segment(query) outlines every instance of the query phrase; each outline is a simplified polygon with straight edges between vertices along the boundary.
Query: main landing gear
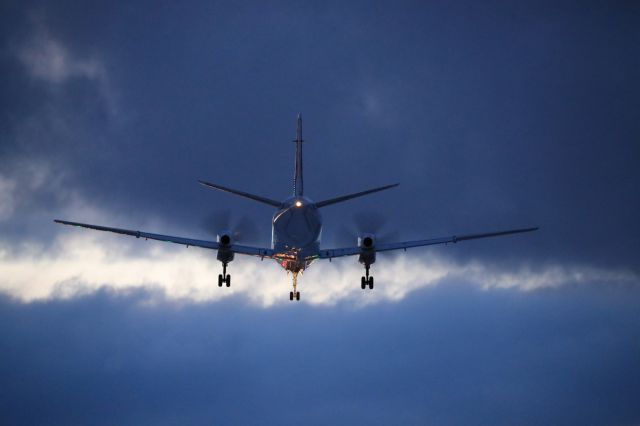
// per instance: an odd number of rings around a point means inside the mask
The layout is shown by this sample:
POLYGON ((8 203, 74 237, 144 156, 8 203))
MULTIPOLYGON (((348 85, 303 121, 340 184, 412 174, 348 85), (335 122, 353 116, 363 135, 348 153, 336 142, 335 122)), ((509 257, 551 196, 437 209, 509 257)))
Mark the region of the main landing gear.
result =
POLYGON ((231 281, 231 276, 227 274, 226 273, 227 263, 223 263, 223 273, 218 275, 218 286, 221 287, 223 286, 223 283, 226 284, 226 287, 230 287, 231 281))
POLYGON ((374 277, 369 275, 370 265, 366 263, 365 267, 366 277, 364 275, 361 279, 361 289, 364 290, 368 285, 369 289, 373 289, 374 285, 374 277))
POLYGON ((301 300, 300 299, 300 293, 297 289, 297 280, 298 272, 293 272, 293 291, 289 293, 290 301, 296 300, 297 301, 301 300))
POLYGON ((290 292, 289 298, 290 296, 290 301, 294 300, 294 298, 298 301, 300 300, 300 292, 295 292, 295 296, 294 296, 294 292, 290 292))

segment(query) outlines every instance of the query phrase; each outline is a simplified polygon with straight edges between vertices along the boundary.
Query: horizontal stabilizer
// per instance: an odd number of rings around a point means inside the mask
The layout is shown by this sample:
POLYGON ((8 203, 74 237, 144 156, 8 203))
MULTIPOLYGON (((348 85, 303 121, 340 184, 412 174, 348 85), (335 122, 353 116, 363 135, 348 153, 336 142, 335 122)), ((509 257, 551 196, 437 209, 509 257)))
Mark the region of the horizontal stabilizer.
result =
POLYGON ((318 202, 316 204, 317 207, 322 207, 333 204, 345 201, 380 191, 396 187, 400 184, 399 183, 388 185, 356 193, 346 195, 318 202))
POLYGON ((276 207, 280 207, 282 204, 281 202, 264 197, 233 189, 229 188, 216 184, 200 180, 198 182, 205 186, 213 188, 222 191, 231 193, 247 198, 266 204, 276 207))

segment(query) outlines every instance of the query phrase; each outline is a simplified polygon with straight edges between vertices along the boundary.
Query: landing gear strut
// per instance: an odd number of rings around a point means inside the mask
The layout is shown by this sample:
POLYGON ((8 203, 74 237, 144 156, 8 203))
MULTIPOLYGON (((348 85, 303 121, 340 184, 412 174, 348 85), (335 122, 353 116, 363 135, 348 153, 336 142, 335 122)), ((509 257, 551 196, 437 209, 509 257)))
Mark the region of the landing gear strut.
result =
POLYGON ((231 281, 231 276, 227 274, 226 273, 226 269, 228 264, 225 262, 223 262, 223 273, 218 275, 218 286, 221 287, 223 286, 223 283, 226 284, 226 287, 230 287, 231 281))
POLYGON ((365 264, 365 272, 366 276, 361 277, 361 289, 364 290, 368 285, 369 289, 373 289, 374 285, 374 277, 369 275, 370 268, 370 264, 365 264))
POLYGON ((290 294, 290 301, 293 301, 294 299, 298 301, 300 300, 300 292, 297 291, 297 280, 298 272, 293 272, 293 290, 290 294))

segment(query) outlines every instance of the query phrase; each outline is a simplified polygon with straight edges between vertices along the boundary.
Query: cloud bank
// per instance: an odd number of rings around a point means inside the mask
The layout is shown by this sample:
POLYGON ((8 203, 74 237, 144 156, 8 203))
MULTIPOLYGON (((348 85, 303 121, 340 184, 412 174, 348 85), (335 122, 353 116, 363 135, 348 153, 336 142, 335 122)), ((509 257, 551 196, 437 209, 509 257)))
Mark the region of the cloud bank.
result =
MULTIPOLYGON (((187 303, 215 302, 235 297, 257 306, 268 307, 289 303, 287 296, 292 279, 273 261, 240 256, 230 265, 229 271, 233 277, 232 288, 217 288, 217 276, 222 269, 213 251, 178 246, 152 241, 134 240, 71 228, 59 233, 52 245, 45 246, 34 243, 25 243, 16 247, 0 244, 0 292, 23 302, 77 298, 103 290, 126 292, 143 289, 171 300, 187 303)), ((362 270, 355 257, 314 263, 299 279, 304 303, 317 306, 331 306, 344 303, 357 306, 400 301, 420 289, 462 280, 483 290, 512 289, 527 291, 571 285, 604 282, 623 285, 640 283, 638 276, 631 271, 602 269, 586 266, 547 265, 541 266, 525 265, 511 269, 475 261, 464 263, 456 262, 441 253, 447 250, 455 250, 455 245, 428 250, 415 250, 396 256, 380 256, 372 271, 376 279, 376 288, 372 291, 360 289, 359 280, 362 270)), ((505 244, 519 243, 515 239, 505 244)))

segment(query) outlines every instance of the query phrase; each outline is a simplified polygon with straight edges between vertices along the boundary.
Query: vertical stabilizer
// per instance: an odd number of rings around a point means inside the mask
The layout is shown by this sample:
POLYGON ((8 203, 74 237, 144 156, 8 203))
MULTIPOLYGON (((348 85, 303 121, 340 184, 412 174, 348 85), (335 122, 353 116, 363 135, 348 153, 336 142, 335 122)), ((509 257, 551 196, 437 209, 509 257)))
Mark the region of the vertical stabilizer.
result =
POLYGON ((297 119, 297 125, 296 140, 294 141, 296 144, 295 172, 294 177, 294 196, 303 196, 303 174, 302 151, 302 118, 299 112, 297 119))

